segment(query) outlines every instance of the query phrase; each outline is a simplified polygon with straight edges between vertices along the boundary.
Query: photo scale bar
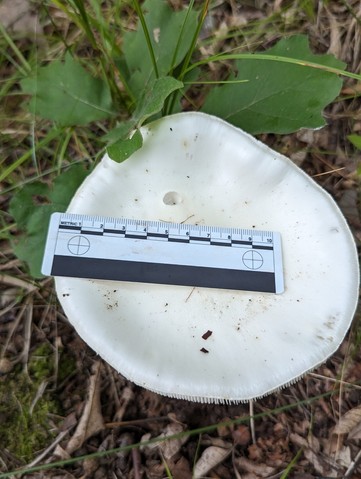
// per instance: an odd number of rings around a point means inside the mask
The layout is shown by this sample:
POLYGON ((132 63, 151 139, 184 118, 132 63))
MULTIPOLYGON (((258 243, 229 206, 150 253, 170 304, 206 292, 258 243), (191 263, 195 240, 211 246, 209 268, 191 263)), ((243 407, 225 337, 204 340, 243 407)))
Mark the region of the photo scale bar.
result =
POLYGON ((171 241, 188 242, 186 243, 199 242, 215 246, 224 246, 247 245, 255 249, 273 249, 273 244, 261 245, 254 245, 252 241, 238 240, 233 239, 223 240, 220 238, 214 238, 202 236, 191 236, 175 238, 168 234, 164 233, 146 232, 142 231, 136 232, 132 232, 122 229, 113 229, 105 228, 101 230, 97 229, 94 230, 84 229, 80 226, 75 226, 63 225, 59 225, 59 230, 68 230, 72 231, 77 230, 84 234, 102 236, 109 234, 120 235, 118 237, 138 239, 152 239, 163 238, 171 241))
POLYGON ((272 293, 276 293, 276 287, 275 274, 271 272, 263 272, 183 265, 114 260, 91 258, 84 258, 55 255, 53 261, 51 275, 56 276, 79 277, 90 279, 95 279, 175 285, 236 290, 242 290, 272 293))

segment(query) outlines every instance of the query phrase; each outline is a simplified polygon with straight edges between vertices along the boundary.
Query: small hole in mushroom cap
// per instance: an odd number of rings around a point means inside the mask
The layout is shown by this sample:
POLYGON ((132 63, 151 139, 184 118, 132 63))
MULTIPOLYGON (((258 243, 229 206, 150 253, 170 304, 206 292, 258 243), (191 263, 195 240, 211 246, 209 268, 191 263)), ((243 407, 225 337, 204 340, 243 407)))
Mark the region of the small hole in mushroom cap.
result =
POLYGON ((176 205, 182 202, 182 198, 177 192, 171 191, 165 194, 163 198, 163 203, 167 205, 176 205))

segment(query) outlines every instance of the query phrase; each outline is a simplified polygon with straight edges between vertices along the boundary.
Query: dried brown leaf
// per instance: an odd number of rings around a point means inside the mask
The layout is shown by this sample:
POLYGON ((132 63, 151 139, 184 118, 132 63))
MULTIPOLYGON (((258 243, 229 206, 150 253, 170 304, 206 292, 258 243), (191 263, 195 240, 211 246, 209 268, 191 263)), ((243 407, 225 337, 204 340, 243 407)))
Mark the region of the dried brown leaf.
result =
POLYGON ((0 359, 0 376, 8 374, 13 369, 14 363, 12 363, 9 359, 5 358, 1 358, 3 359, 0 359))
MULTIPOLYGON (((162 453, 164 458, 167 460, 171 459, 178 454, 183 444, 188 440, 188 436, 184 435, 178 439, 174 439, 162 441, 159 445, 159 447, 162 453)), ((184 427, 178 423, 172 423, 167 425, 164 433, 158 437, 163 438, 184 432, 184 427)))
POLYGON ((69 441, 66 447, 67 453, 71 454, 80 447, 88 438, 102 430, 104 427, 103 417, 101 412, 100 393, 100 379, 101 363, 97 362, 94 366, 94 372, 90 379, 88 393, 88 397, 81 417, 75 432, 71 439, 69 441))
POLYGON ((197 462, 194 468, 193 475, 194 479, 200 478, 208 474, 208 472, 221 463, 230 455, 232 448, 230 444, 228 448, 223 448, 215 446, 211 446, 204 450, 200 458, 197 462))
POLYGON ((348 439, 352 439, 356 440, 361 439, 361 422, 360 422, 351 430, 348 436, 348 439))
POLYGON ((332 54, 336 56, 336 58, 340 58, 341 54, 342 47, 342 43, 340 40, 341 34, 339 25, 335 16, 328 11, 329 20, 330 24, 330 43, 328 51, 328 53, 332 54))
MULTIPOLYGON (((158 447, 163 457, 167 461, 173 459, 177 455, 181 448, 188 440, 188 436, 184 435, 179 438, 175 439, 171 439, 167 440, 166 438, 170 436, 184 432, 184 426, 179 423, 172 423, 167 425, 164 432, 154 439, 159 439, 159 442, 155 442, 151 444, 147 445, 141 447, 141 450, 152 450, 158 447)), ((149 433, 142 436, 141 442, 146 442, 151 438, 151 434, 149 433)))
POLYGON ((249 473, 255 474, 259 478, 265 478, 276 473, 276 468, 263 464, 256 463, 244 457, 240 457, 235 459, 235 463, 237 467, 249 473))
POLYGON ((128 405, 130 401, 134 398, 134 394, 132 389, 129 387, 125 387, 122 392, 121 399, 120 397, 119 403, 120 403, 114 418, 115 421, 122 421, 124 415, 128 405))
POLYGON ((349 467, 352 461, 351 455, 351 451, 350 447, 346 446, 345 446, 338 450, 334 458, 333 459, 339 466, 347 468, 349 467))
MULTIPOLYGON (((303 454, 310 464, 312 464, 316 472, 322 476, 333 477, 338 477, 340 473, 340 466, 337 461, 338 457, 335 452, 334 445, 327 451, 326 450, 325 444, 323 444, 323 454, 321 454, 321 447, 319 439, 317 437, 310 435, 305 439, 297 434, 291 433, 290 438, 291 442, 299 447, 303 447, 303 454)), ((327 443, 332 442, 333 437, 331 440, 326 441, 327 443)), ((339 459, 343 459, 342 455, 339 459)))
POLYGON ((347 434, 351 432, 356 426, 360 424, 361 420, 361 405, 348 411, 340 418, 333 431, 333 434, 347 434))
POLYGON ((193 479, 192 474, 189 463, 185 457, 182 457, 176 462, 171 461, 168 465, 170 469, 172 476, 173 479, 193 479))
POLYGON ((63 448, 59 445, 57 445, 52 456, 56 458, 56 460, 66 460, 70 458, 70 456, 64 448, 63 448))
POLYGON ((349 86, 344 87, 341 92, 343 95, 357 95, 361 93, 361 83, 356 83, 355 85, 349 86))
POLYGON ((88 458, 83 461, 83 466, 84 474, 79 478, 82 479, 87 479, 94 476, 95 471, 97 470, 99 466, 98 461, 94 458, 88 458))
POLYGON ((42 28, 37 15, 33 13, 31 4, 29 0, 3 0, 0 5, 0 20, 4 27, 14 32, 21 33, 23 34, 33 32, 38 34, 42 34, 42 28))
POLYGON ((235 443, 236 444, 240 446, 245 446, 249 444, 251 440, 251 434, 249 429, 250 428, 245 425, 240 425, 232 432, 232 436, 235 443))
POLYGON ((336 476, 330 474, 330 473, 326 467, 325 469, 326 464, 322 461, 320 460, 319 455, 314 452, 314 451, 308 448, 305 448, 303 452, 308 461, 312 464, 316 471, 318 473, 323 476, 336 477, 336 476))
POLYGON ((308 435, 307 439, 295 433, 291 433, 290 435, 290 439, 292 443, 300 447, 311 449, 314 453, 318 453, 320 450, 320 445, 318 440, 315 436, 309 435, 308 435))

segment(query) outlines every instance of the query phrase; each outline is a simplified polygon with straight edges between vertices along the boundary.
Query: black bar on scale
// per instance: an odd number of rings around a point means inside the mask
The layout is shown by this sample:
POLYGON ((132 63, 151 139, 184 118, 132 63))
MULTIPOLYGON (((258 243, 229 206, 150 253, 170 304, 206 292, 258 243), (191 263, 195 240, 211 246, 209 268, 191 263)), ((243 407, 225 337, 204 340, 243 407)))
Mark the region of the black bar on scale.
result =
POLYGON ((125 234, 125 230, 112 229, 108 229, 106 227, 103 231, 104 234, 116 234, 123 235, 125 234))
POLYGON ((190 241, 189 237, 184 238, 178 237, 179 238, 173 237, 168 237, 168 241, 171 242, 187 243, 191 242, 190 241))
POLYGON ((232 245, 232 244, 229 240, 228 242, 216 241, 211 241, 210 244, 216 246, 224 246, 231 247, 232 245))
POLYGON ((53 261, 51 275, 57 276, 78 277, 93 279, 98 279, 135 282, 191 286, 237 290, 241 290, 276 293, 275 281, 275 274, 271 272, 263 272, 195 266, 113 260, 107 259, 85 258, 55 255, 53 261))
POLYGON ((252 245, 252 241, 247 241, 237 240, 233 240, 232 238, 231 242, 232 244, 247 245, 252 245))
POLYGON ((125 238, 134 239, 147 239, 147 236, 143 233, 138 233, 140 234, 134 233, 126 233, 125 236, 125 238))
POLYGON ((162 233, 157 233, 147 232, 147 237, 156 238, 167 238, 168 236, 168 234, 162 233))
POLYGON ((191 236, 189 237, 191 241, 197 241, 206 242, 210 243, 211 242, 211 238, 203 237, 191 236))
POLYGON ((95 230, 83 230, 82 228, 81 232, 82 234, 91 235, 98 235, 102 236, 103 235, 103 231, 95 230))
POLYGON ((79 231, 81 230, 81 226, 70 225, 66 225, 60 224, 59 227, 59 229, 68 230, 79 230, 79 231))

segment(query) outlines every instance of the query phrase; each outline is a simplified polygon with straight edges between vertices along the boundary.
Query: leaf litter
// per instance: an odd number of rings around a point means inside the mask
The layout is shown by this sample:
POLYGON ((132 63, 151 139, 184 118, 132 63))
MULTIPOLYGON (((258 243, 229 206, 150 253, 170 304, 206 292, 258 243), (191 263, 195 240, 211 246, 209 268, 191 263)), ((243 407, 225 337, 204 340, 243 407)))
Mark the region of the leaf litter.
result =
MULTIPOLYGON (((130 451, 122 450, 106 457, 94 458, 52 470, 25 474, 30 478, 61 478, 104 477, 155 478, 166 477, 166 466, 174 478, 187 479, 201 459, 206 457, 204 473, 211 478, 252 478, 280 476, 297 455, 290 476, 300 479, 322 477, 361 478, 360 457, 360 390, 355 386, 361 383, 361 361, 359 333, 360 317, 356 317, 351 333, 338 352, 317 370, 317 376, 309 375, 296 384, 254 403, 255 423, 255 443, 251 440, 248 405, 216 405, 196 404, 162 397, 131 384, 102 362, 77 336, 56 304, 49 281, 42 279, 36 285, 36 290, 13 256, 8 244, 1 239, 1 259, 6 275, 0 279, 1 299, 7 295, 11 303, 3 302, 0 314, 0 332, 2 359, 13 363, 29 345, 31 351, 46 340, 54 349, 53 361, 58 374, 49 379, 52 390, 62 403, 62 428, 49 421, 49 426, 59 434, 66 432, 59 445, 65 452, 71 443, 70 453, 73 457, 137 443, 146 435, 159 441, 157 447, 130 451), (31 331, 18 317, 22 301, 31 294, 33 304, 31 331), (217 428, 190 437, 187 432, 211 425, 217 428), (185 433, 183 441, 166 439, 172 431, 185 433), (32 288, 15 285, 18 294, 14 294, 14 284, 5 278, 15 278, 32 288), (245 424, 220 425, 223 421, 243 419, 245 424)), ((300 162, 305 171, 312 176, 341 203, 348 191, 357 191, 358 179, 355 173, 360 153, 345 138, 345 134, 361 134, 360 99, 354 98, 349 101, 336 103, 327 109, 326 118, 328 125, 320 131, 282 136, 262 135, 261 139, 277 150, 289 156, 298 152, 303 152, 300 162)), ((297 19, 297 30, 302 22, 304 30, 309 30, 313 45, 324 46, 324 53, 330 47, 332 33, 343 41, 341 58, 358 70, 361 62, 358 41, 361 23, 349 15, 346 4, 336 2, 318 7, 316 22, 310 22, 305 15, 297 19)), ((282 7, 282 1, 259 9, 249 6, 242 9, 233 1, 214 12, 214 24, 228 27, 237 22, 236 15, 241 16, 243 21, 253 17, 264 18, 266 10, 269 14, 282 7)), ((0 451, 1 471, 25 465, 3 444, 0 451)), ((345 212, 357 239, 361 242, 360 208, 357 197, 352 199, 353 216, 345 212)), ((14 368, 4 368, 0 381, 6 384, 12 377, 14 368)), ((57 458, 53 448, 43 457, 42 462, 51 462, 57 458)), ((348 2, 355 12, 359 11, 358 2, 348 2)), ((0 194, 2 210, 7 208, 6 199, 0 194)), ((292 13, 288 12, 288 28, 292 29, 292 13)), ((265 43, 273 41, 272 34, 268 34, 265 43)), ((345 88, 353 88, 355 84, 346 82, 345 88)))

